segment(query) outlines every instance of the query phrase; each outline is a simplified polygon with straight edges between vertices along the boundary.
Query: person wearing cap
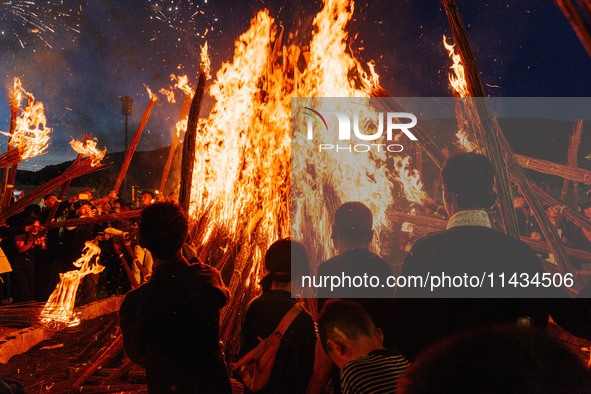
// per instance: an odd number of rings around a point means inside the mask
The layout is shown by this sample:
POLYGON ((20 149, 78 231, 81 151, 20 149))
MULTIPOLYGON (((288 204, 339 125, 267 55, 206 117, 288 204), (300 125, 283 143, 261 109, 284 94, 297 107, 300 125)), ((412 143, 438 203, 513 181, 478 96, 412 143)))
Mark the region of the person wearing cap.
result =
POLYGON ((188 232, 188 219, 180 207, 172 202, 154 203, 142 211, 139 226, 139 239, 141 244, 151 251, 154 258, 154 268, 152 280, 126 294, 119 313, 124 349, 128 357, 135 363, 145 367, 149 393, 231 393, 230 381, 220 345, 219 322, 221 309, 227 304, 230 295, 217 269, 201 263, 191 264, 182 256, 181 249, 188 232))
MULTIPOLYGON (((260 338, 265 338, 271 335, 287 312, 296 304, 297 300, 291 298, 292 284, 292 271, 296 276, 307 275, 309 271, 309 261, 307 253, 304 247, 301 243, 286 238, 277 241, 270 246, 265 255, 265 265, 266 275, 260 282, 263 291, 261 295, 251 301, 244 316, 241 339, 240 356, 242 357, 257 346, 260 338)), ((313 319, 307 311, 303 310, 295 319, 282 337, 276 360, 268 384, 258 393, 305 393, 312 371, 314 359, 314 350, 316 338, 313 319)))

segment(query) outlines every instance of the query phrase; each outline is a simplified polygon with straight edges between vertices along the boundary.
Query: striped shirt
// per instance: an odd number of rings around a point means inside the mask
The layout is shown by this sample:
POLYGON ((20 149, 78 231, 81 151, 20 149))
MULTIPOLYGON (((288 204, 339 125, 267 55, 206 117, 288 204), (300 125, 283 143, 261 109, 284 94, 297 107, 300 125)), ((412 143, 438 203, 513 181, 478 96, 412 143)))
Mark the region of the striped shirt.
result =
POLYGON ((343 394, 384 393, 395 393, 397 388, 397 380, 410 364, 408 360, 402 355, 396 351, 382 350, 376 350, 361 358, 349 362, 345 364, 340 374, 342 389, 343 394))

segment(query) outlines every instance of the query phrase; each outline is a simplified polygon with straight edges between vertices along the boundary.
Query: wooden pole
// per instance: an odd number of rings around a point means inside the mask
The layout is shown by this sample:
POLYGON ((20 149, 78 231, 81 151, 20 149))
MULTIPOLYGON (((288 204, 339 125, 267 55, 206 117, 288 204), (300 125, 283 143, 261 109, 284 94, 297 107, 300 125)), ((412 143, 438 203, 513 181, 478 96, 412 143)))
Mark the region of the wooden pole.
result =
MULTIPOLYGON (((57 197, 57 200, 50 212, 44 223, 45 224, 52 222, 56 214, 60 204, 62 200, 65 196, 68 189, 71 183, 71 178, 62 184, 62 187, 57 197)), ((73 165, 80 161, 84 155, 79 154, 76 158, 73 163, 73 165)))
MULTIPOLYGON (((515 159, 511 148, 504 136, 497 122, 490 115, 483 99, 477 99, 475 104, 482 126, 486 130, 487 142, 493 142, 492 146, 486 148, 501 149, 505 153, 504 159, 513 179, 519 187, 528 203, 555 258, 562 274, 573 273, 573 268, 562 247, 561 241, 555 228, 545 213, 539 200, 531 189, 525 173, 515 159)), ((480 79, 480 75, 470 48, 465 29, 454 0, 442 0, 452 31, 452 33, 464 66, 466 80, 471 96, 484 97, 484 90, 480 79)), ((510 226, 511 232, 518 231, 515 213, 513 208, 508 179, 496 183, 504 189, 496 189, 502 202, 501 206, 503 218, 511 220, 510 226)), ((498 167, 500 163, 492 163, 498 167)), ((501 169, 504 174, 506 169, 501 169)))
MULTIPOLYGON (((577 168, 577 156, 582 136, 583 126, 583 122, 584 121, 580 120, 575 123, 571 137, 568 150, 567 159, 567 166, 571 168, 577 168)), ((566 200, 569 184, 569 180, 565 178, 563 182, 560 199, 565 202, 566 200)), ((573 204, 574 206, 578 206, 578 182, 573 182, 574 195, 573 204)), ((560 222, 561 214, 559 214, 556 221, 560 222)), ((591 174, 591 171, 588 172, 591 174)))
MULTIPOLYGON (((12 191, 14 187, 14 180, 11 187, 9 187, 12 174, 12 167, 17 166, 18 162, 9 168, 5 168, 3 181, 2 186, 2 195, 0 199, 0 211, 5 210, 8 206, 10 202, 12 195, 12 191)), ((11 120, 9 133, 7 147, 7 151, 11 151, 10 144, 11 140, 14 133, 16 129, 16 125, 18 116, 18 111, 20 104, 16 96, 16 92, 13 90, 11 90, 9 101, 11 116, 11 120)), ((16 169, 15 172, 16 175, 16 169)))
MULTIPOLYGON (((446 157, 433 140, 429 134, 418 125, 413 128, 413 132, 420 143, 421 148, 438 168, 441 168, 446 159, 446 157)), ((380 103, 383 108, 395 112, 404 112, 403 108, 395 99, 391 98, 387 91, 380 86, 375 86, 370 93, 373 98, 378 98, 380 103)))
POLYGON ((199 114, 205 89, 206 74, 201 68, 197 88, 191 104, 188 119, 187 127, 183 144, 181 171, 181 177, 179 199, 179 203, 185 212, 189 212, 190 199, 195 155, 196 138, 199 114))
MULTIPOLYGON (((165 165, 163 171, 159 189, 161 193, 165 194, 165 188, 166 184, 172 164, 173 158, 179 143, 180 137, 180 130, 178 134, 175 130, 171 144, 170 151, 165 165)), ((186 95, 183 105, 180 112, 179 121, 183 121, 188 115, 189 110, 191 106, 192 99, 190 95, 186 95)))
POLYGON ((128 211, 111 214, 103 214, 96 216, 92 217, 80 218, 76 218, 68 219, 60 221, 48 223, 44 226, 48 228, 61 227, 72 227, 103 223, 134 219, 139 218, 141 214, 141 210, 130 210, 128 211))
POLYGON ((129 147, 115 183, 113 190, 118 193, 121 186, 123 180, 127 172, 132 158, 134 154, 136 148, 139 142, 143 131, 149 119, 152 110, 157 100, 157 96, 152 95, 145 111, 142 117, 139 125, 136 131, 129 147))
MULTIPOLYGON (((477 113, 481 127, 480 131, 484 138, 485 148, 495 172, 495 186, 497 191, 501 217, 505 233, 515 238, 519 238, 519 230, 515 213, 507 167, 498 136, 494 127, 492 117, 484 99, 475 99, 473 103, 477 113)), ((442 0, 451 28, 453 37, 464 66, 468 92, 471 97, 485 97, 484 89, 478 73, 476 63, 468 39, 466 31, 454 0, 442 0)))
POLYGON ((515 159, 522 168, 533 170, 537 172, 561 177, 574 182, 580 182, 586 184, 591 184, 591 171, 583 168, 568 166, 570 165, 559 164, 546 160, 533 158, 518 154, 514 154, 515 159))
POLYGON ((58 187, 67 181, 80 176, 107 168, 103 165, 98 165, 93 167, 91 164, 91 159, 86 158, 78 162, 73 163, 63 174, 39 186, 33 191, 17 202, 11 205, 4 211, 0 212, 0 223, 3 223, 9 217, 19 212, 37 200, 58 187))
MULTIPOLYGON (((557 4, 571 25, 574 31, 589 55, 591 56, 591 28, 582 16, 576 6, 571 0, 556 0, 557 4)), ((585 6, 586 11, 589 12, 590 5, 587 3, 585 6)))

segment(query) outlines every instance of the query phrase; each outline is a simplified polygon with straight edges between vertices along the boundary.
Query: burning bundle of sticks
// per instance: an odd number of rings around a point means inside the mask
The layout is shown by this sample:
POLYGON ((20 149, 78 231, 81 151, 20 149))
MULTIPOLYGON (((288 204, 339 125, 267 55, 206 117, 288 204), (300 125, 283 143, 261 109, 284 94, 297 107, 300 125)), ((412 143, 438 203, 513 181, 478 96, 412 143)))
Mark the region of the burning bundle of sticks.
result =
POLYGON ((9 93, 9 102, 11 115, 10 132, 4 133, 9 137, 7 153, 0 154, 0 168, 6 169, 2 186, 2 198, 0 202, 0 208, 4 208, 8 205, 14 184, 19 162, 45 153, 48 146, 51 128, 46 127, 46 120, 43 103, 36 101, 33 95, 24 89, 19 78, 15 78, 12 88, 9 93), (21 102, 26 98, 26 105, 21 109, 21 102))

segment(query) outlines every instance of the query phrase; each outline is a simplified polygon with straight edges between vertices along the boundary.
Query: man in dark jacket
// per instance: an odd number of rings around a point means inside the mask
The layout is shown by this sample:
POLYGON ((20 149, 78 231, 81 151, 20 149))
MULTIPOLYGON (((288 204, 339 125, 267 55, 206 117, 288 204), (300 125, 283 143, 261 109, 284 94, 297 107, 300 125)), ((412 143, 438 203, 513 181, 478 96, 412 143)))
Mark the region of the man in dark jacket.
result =
POLYGON ((171 203, 157 203, 143 209, 139 226, 139 242, 152 253, 155 267, 150 281, 127 294, 120 311, 120 323, 123 334, 125 351, 133 362, 145 366, 149 393, 231 393, 231 388, 219 341, 219 311, 228 301, 229 293, 216 269, 203 264, 190 264, 181 256, 181 248, 186 237, 188 226, 187 218, 178 205, 171 203))
POLYGON ((588 336, 585 305, 566 298, 566 293, 560 288, 531 285, 524 287, 522 279, 526 276, 533 279, 537 273, 539 279, 543 273, 541 262, 531 248, 519 241, 493 229, 487 211, 495 202, 496 196, 493 190, 494 171, 487 157, 473 153, 463 153, 449 158, 442 169, 443 193, 445 207, 450 217, 446 230, 429 235, 416 242, 404 262, 401 275, 406 278, 421 278, 428 281, 427 287, 408 283, 397 288, 396 313, 396 327, 399 349, 410 359, 430 345, 447 336, 465 329, 501 324, 513 324, 546 327, 549 313, 563 327, 577 335, 588 336), (518 283, 510 283, 514 275, 518 283), (454 278, 445 282, 443 278, 454 278), (439 285, 432 288, 431 284, 439 285))

